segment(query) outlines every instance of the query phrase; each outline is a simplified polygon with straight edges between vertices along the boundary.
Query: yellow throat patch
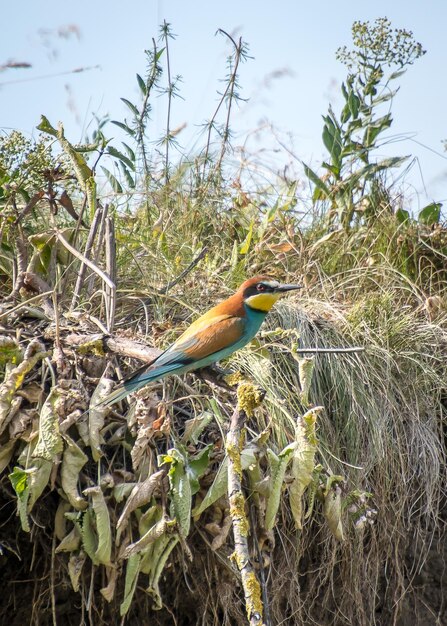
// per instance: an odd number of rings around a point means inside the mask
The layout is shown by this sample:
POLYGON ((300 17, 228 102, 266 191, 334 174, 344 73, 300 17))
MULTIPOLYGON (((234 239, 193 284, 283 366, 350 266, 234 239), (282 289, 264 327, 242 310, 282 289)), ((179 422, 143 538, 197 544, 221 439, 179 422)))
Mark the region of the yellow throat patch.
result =
POLYGON ((251 296, 244 302, 252 308, 256 310, 264 312, 268 312, 282 295, 281 293, 259 293, 251 296))

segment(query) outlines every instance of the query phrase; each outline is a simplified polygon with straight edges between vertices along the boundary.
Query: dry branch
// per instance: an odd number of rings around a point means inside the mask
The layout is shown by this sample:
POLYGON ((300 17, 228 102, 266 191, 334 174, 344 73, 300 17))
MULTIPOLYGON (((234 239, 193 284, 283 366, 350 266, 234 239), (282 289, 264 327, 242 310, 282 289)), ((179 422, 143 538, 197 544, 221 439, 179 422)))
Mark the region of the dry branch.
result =
POLYGON ((71 333, 63 338, 62 341, 66 346, 80 348, 88 352, 91 346, 91 351, 98 352, 98 351, 115 353, 126 357, 139 359, 145 362, 152 362, 162 351, 125 338, 108 336, 101 333, 91 334, 79 334, 71 333))
POLYGON ((226 448, 228 456, 228 490, 230 506, 230 515, 232 519, 235 549, 232 557, 240 570, 245 599, 246 611, 250 626, 259 626, 263 624, 263 605, 261 597, 261 587, 250 560, 248 544, 249 522, 245 510, 245 499, 242 489, 242 473, 241 454, 245 441, 245 432, 244 427, 247 414, 238 405, 233 414, 226 442, 226 448))

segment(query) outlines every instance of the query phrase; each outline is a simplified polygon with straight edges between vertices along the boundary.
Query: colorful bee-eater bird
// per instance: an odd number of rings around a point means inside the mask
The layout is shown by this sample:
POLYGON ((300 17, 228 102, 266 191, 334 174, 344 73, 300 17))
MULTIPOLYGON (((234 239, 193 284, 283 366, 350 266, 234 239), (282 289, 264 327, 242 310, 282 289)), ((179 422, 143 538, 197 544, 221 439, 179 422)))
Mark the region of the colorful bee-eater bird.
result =
POLYGON ((279 298, 288 291, 300 289, 300 285, 281 284, 276 281, 263 276, 258 276, 244 281, 235 294, 211 309, 191 324, 178 340, 149 364, 146 364, 123 380, 115 390, 100 403, 104 406, 109 406, 123 399, 129 394, 138 390, 150 382, 156 381, 173 374, 180 374, 204 367, 227 357, 245 345, 255 336, 267 314, 279 298))

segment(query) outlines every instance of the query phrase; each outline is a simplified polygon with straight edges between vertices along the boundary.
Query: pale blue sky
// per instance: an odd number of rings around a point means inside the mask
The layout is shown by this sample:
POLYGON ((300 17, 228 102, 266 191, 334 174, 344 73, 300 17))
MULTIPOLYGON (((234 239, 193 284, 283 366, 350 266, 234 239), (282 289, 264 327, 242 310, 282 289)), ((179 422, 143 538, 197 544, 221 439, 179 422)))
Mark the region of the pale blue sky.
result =
MULTIPOLYGON (((408 194, 414 189, 421 195, 414 202, 415 208, 427 200, 447 200, 447 160, 440 140, 447 138, 446 112, 447 90, 445 76, 447 57, 447 0, 357 2, 349 0, 311 2, 247 0, 214 2, 176 0, 128 1, 105 0, 66 2, 51 0, 28 0, 2 7, 2 37, 0 43, 0 66, 9 60, 31 62, 32 69, 0 72, 0 129, 16 128, 31 134, 42 112, 54 123, 61 119, 71 140, 77 141, 94 113, 120 119, 127 113, 119 97, 138 98, 134 73, 145 73, 144 49, 149 47, 164 18, 171 23, 177 38, 171 45, 172 72, 183 76, 181 93, 185 100, 175 100, 173 114, 173 126, 187 122, 187 129, 178 137, 188 152, 192 147, 197 125, 209 118, 216 103, 216 89, 225 71, 225 59, 228 49, 223 38, 214 36, 218 27, 241 36, 248 42, 253 59, 242 66, 240 72, 242 95, 250 100, 236 111, 234 122, 238 143, 263 120, 268 119, 283 135, 298 157, 317 166, 324 154, 321 140, 322 116, 331 100, 336 109, 340 102, 338 85, 345 75, 345 68, 335 60, 335 49, 349 43, 352 21, 387 16, 395 26, 411 29, 428 53, 414 65, 400 81, 401 88, 393 106, 395 122, 388 135, 412 137, 384 148, 384 154, 411 154, 419 158, 408 178, 408 194), (79 40, 75 34, 66 39, 57 35, 59 29, 66 29, 69 24, 79 28, 79 40), (91 66, 100 67, 83 73, 55 76, 60 72, 91 66), (285 70, 281 79, 265 80, 278 70, 285 70), (54 76, 31 80, 49 74, 54 76)), ((154 138, 162 131, 165 113, 161 99, 154 101, 154 138)), ((262 149, 264 142, 251 140, 252 150, 262 149)))

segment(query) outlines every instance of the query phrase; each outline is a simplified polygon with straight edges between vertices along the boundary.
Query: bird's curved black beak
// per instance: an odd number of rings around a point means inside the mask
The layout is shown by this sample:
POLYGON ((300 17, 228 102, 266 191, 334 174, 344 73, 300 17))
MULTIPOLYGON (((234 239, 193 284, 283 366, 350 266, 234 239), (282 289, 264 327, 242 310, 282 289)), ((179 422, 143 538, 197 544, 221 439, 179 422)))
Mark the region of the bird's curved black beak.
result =
POLYGON ((281 284, 276 287, 275 288, 275 292, 279 292, 281 293, 294 290, 302 289, 303 285, 287 284, 281 284))

